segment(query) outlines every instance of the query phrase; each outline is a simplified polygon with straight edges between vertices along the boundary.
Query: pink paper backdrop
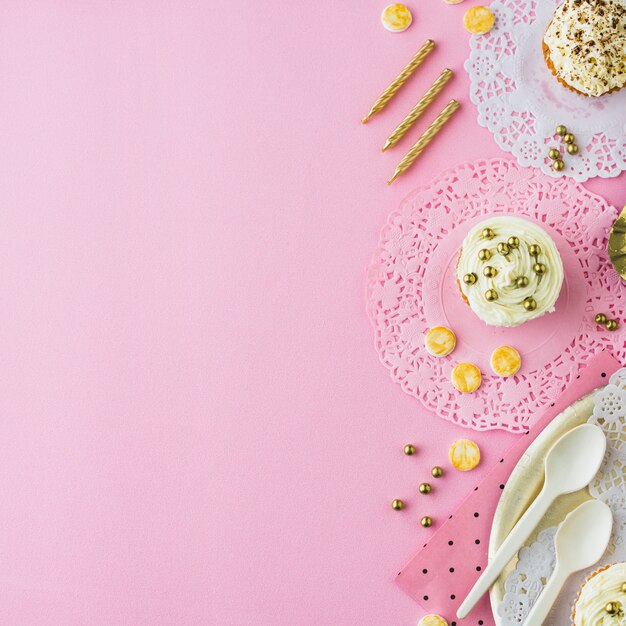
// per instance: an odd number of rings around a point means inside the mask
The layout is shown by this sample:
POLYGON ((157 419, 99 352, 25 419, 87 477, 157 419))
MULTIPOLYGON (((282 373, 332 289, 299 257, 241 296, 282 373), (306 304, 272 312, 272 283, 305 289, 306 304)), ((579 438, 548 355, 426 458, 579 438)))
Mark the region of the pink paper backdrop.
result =
MULTIPOLYGON (((415 24, 402 36, 384 32, 377 18, 385 2, 219 2, 8 0, 0 5, 0 203, 0 382, 0 621, 5 624, 385 625, 414 625, 422 611, 392 583, 394 576, 431 532, 417 525, 422 513, 444 520, 514 437, 501 433, 472 434, 483 448, 484 464, 472 474, 448 474, 428 500, 413 495, 431 465, 444 462, 449 442, 465 432, 428 414, 391 382, 376 358, 364 301, 365 269, 386 215, 412 187, 455 162, 501 154, 487 131, 477 127, 462 68, 468 45, 459 20, 470 2, 450 8, 438 0, 411 3, 415 24), (413 171, 389 189, 384 183, 407 144, 380 155, 385 136, 445 65, 458 74, 419 126, 422 130, 445 100, 456 96, 465 107, 413 171), (396 102, 364 128, 359 122, 376 95, 428 36, 441 45, 396 102), (420 448, 416 457, 404 458, 401 446, 411 440, 420 448), (394 496, 410 504, 400 515, 388 506, 394 496)), ((624 178, 588 184, 616 205, 626 202, 626 182, 624 178)))

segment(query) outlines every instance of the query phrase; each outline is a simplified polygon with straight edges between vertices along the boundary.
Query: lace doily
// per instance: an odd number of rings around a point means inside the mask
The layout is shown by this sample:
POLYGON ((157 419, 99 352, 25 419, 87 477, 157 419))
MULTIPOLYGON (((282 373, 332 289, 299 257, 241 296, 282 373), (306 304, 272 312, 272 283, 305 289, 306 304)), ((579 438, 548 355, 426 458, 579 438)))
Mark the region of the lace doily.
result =
POLYGON ((514 155, 521 164, 539 168, 551 176, 570 176, 580 182, 596 176, 613 177, 626 169, 626 89, 598 98, 591 98, 574 93, 559 83, 547 67, 542 50, 542 38, 559 0, 496 0, 489 5, 496 17, 495 26, 487 35, 470 38, 471 53, 465 64, 471 82, 470 93, 472 101, 478 106, 478 123, 492 131, 499 146, 514 155), (574 156, 565 155, 566 169, 558 173, 552 170, 547 154, 549 148, 553 146, 563 150, 563 146, 554 139, 554 128, 564 123, 575 136, 581 152, 574 156))
POLYGON ((376 347, 380 360, 404 391, 420 400, 423 406, 450 421, 479 430, 498 428, 522 433, 542 408, 553 401, 596 351, 607 348, 618 358, 626 358, 625 324, 612 334, 597 326, 593 319, 598 310, 618 318, 624 309, 626 288, 608 260, 606 252, 606 236, 617 212, 604 201, 568 179, 553 180, 535 169, 522 168, 512 159, 491 159, 461 165, 446 172, 429 185, 412 193, 389 217, 368 275, 368 312, 376 333, 376 347), (459 295, 454 268, 462 238, 472 225, 489 214, 509 212, 538 221, 554 238, 564 262, 566 279, 555 312, 513 329, 486 326, 468 308, 459 295), (503 379, 491 374, 489 359, 492 349, 503 344, 518 346, 524 362, 518 376, 503 379), (457 348, 450 356, 440 360, 429 355, 423 347, 426 329, 441 324, 451 327, 457 335, 457 348), (455 363, 464 360, 475 362, 483 372, 483 386, 474 394, 459 394, 450 383, 450 371, 455 363))
MULTIPOLYGON (((610 545, 603 559, 589 571, 578 572, 567 583, 546 623, 563 625, 571 623, 569 619, 578 592, 585 579, 589 574, 605 565, 626 560, 626 475, 623 470, 626 465, 626 368, 614 373, 607 387, 598 393, 594 400, 594 414, 588 421, 601 427, 607 436, 607 454, 601 469, 589 488, 591 495, 605 502, 613 512, 613 531, 610 545)), ((555 556, 554 538, 557 526, 541 531, 533 544, 522 549, 515 570, 507 577, 503 601, 498 608, 499 626, 519 626, 523 622, 546 583, 554 568, 555 556)))

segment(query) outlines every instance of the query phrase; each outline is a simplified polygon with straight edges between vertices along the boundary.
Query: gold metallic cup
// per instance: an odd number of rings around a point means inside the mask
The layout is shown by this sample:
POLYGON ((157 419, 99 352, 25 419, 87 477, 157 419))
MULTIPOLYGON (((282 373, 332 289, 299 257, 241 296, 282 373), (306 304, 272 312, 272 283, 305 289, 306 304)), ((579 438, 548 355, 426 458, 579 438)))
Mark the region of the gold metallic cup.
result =
POLYGON ((626 280, 626 205, 611 228, 608 240, 608 251, 610 259, 614 267, 622 279, 626 280))
POLYGON ((433 101, 453 75, 452 70, 445 68, 429 89, 405 118, 395 129, 386 141, 382 149, 384 151, 396 144, 408 131, 416 121, 433 101))
POLYGON ((456 100, 452 99, 431 124, 400 162, 391 178, 387 183, 389 185, 408 170, 423 151, 444 126, 460 105, 456 100))
POLYGON ((382 110, 396 93, 400 89, 428 55, 433 50, 435 45, 433 41, 429 39, 424 43, 420 49, 390 85, 376 101, 367 115, 362 119, 362 123, 366 123, 371 117, 382 110))

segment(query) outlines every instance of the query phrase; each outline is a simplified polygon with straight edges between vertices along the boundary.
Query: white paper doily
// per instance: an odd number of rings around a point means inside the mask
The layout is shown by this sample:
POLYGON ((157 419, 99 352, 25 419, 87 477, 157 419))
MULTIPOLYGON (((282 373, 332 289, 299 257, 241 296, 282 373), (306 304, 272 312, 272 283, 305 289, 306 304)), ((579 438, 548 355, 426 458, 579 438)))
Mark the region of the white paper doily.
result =
POLYGON ((626 89, 598 98, 591 98, 574 93, 559 83, 547 67, 542 50, 543 36, 559 0, 495 0, 490 6, 496 17, 495 26, 488 34, 472 38, 470 42, 471 51, 465 66, 471 81, 470 96, 478 108, 478 122, 489 129, 500 147, 513 154, 522 165, 537 167, 552 176, 570 176, 581 182, 596 176, 613 177, 626 169, 626 89), (564 124, 575 134, 580 150, 578 155, 565 155, 566 169, 562 172, 554 172, 547 157, 548 149, 553 146, 563 150, 562 144, 553 136, 557 124, 564 124))
MULTIPOLYGON (((613 534, 609 548, 601 561, 590 570, 577 573, 569 580, 550 614, 548 623, 563 626, 571 623, 570 617, 574 601, 581 586, 588 575, 605 565, 626 560, 626 475, 624 471, 626 464, 626 369, 621 369, 612 376, 606 388, 598 392, 594 400, 594 413, 588 421, 601 427, 607 438, 607 454, 598 474, 589 488, 591 495, 605 502, 613 512, 613 534)), ((522 624, 553 570, 555 557, 554 538, 556 527, 551 527, 541 532, 533 545, 521 549, 518 563, 505 582, 505 596, 498 609, 502 626, 518 626, 522 624)))

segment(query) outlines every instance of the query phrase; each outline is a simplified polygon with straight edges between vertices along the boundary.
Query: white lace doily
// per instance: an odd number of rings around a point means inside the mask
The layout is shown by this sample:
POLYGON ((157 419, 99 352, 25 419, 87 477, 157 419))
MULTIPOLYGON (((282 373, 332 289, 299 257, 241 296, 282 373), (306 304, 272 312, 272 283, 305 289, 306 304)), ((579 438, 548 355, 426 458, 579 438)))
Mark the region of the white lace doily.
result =
POLYGON ((606 250, 606 237, 617 211, 570 179, 553 180, 535 169, 524 168, 511 159, 493 159, 464 164, 447 171, 427 186, 416 190, 387 219, 373 263, 368 271, 368 312, 376 333, 376 346, 381 362, 405 392, 419 399, 423 406, 449 421, 479 430, 498 428, 523 433, 542 408, 550 404, 598 351, 607 348, 618 358, 626 358, 626 324, 622 323, 618 331, 610 333, 596 325, 593 318, 599 310, 619 319, 626 306, 626 287, 609 262, 606 250), (514 329, 487 327, 472 313, 459 296, 454 267, 464 233, 477 221, 488 215, 508 212, 540 222, 555 239, 564 262, 566 281, 555 312, 514 329), (519 375, 504 379, 490 373, 489 357, 492 349, 503 344, 519 346, 523 362, 519 375), (457 348, 448 358, 436 359, 424 350, 424 335, 430 326, 445 324, 457 332, 457 348), (465 359, 477 364, 483 372, 483 384, 475 394, 459 394, 449 381, 452 364, 465 359))
POLYGON ((471 82, 470 93, 472 101, 478 106, 478 123, 492 131, 499 146, 514 155, 522 165, 537 167, 552 176, 570 176, 580 182, 596 176, 613 177, 626 169, 626 89, 598 98, 591 98, 571 92, 557 81, 546 65, 542 49, 542 38, 559 0, 496 0, 489 5, 496 18, 494 28, 486 35, 470 38, 471 53, 465 64, 471 82), (554 138, 554 128, 563 123, 575 134, 580 150, 578 155, 565 155, 566 169, 558 173, 552 170, 547 154, 549 148, 553 146, 563 150, 563 145, 554 138))
MULTIPOLYGON (((626 560, 626 475, 624 471, 626 464, 626 369, 621 369, 612 376, 606 388, 596 394, 594 401, 594 412, 589 421, 601 427, 607 436, 607 454, 598 474, 589 488, 591 495, 605 502, 613 512, 613 532, 610 546, 602 560, 590 570, 575 574, 568 582, 553 609, 547 623, 566 626, 571 623, 570 617, 574 601, 581 586, 589 574, 605 565, 626 560)), ((504 599, 498 608, 501 626, 519 626, 524 620, 553 570, 555 558, 554 538, 556 526, 540 532, 537 539, 532 545, 521 550, 516 568, 506 579, 504 599)))

